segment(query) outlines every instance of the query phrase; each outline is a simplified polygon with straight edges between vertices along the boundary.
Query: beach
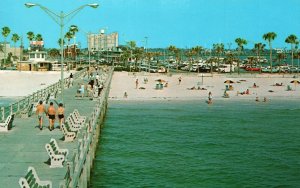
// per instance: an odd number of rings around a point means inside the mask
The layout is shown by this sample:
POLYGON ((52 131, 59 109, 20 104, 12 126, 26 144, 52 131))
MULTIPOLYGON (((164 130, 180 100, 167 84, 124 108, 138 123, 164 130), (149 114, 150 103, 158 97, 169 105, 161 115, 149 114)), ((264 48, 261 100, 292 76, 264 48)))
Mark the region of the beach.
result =
MULTIPOLYGON (((37 72, 31 71, 0 71, 0 97, 21 97, 29 95, 37 91, 46 87, 59 81, 61 77, 61 73, 58 71, 37 72)), ((70 73, 66 73, 65 72, 64 77, 68 77, 70 73)))
POLYGON ((226 74, 201 74, 194 73, 182 74, 178 73, 174 74, 145 73, 114 72, 110 93, 110 100, 192 100, 207 99, 209 91, 210 93, 211 91, 213 99, 220 99, 224 100, 239 99, 255 100, 257 96, 261 101, 265 97, 268 99, 282 98, 287 99, 300 99, 300 85, 292 83, 290 82, 294 80, 300 80, 289 74, 242 74, 238 76, 237 74, 232 75, 226 74), (230 98, 225 98, 223 97, 226 86, 232 85, 233 89, 226 91, 230 98), (155 89, 158 83, 164 85, 168 82, 168 86, 161 89, 155 89), (246 92, 248 88, 250 94, 240 94, 246 92), (148 79, 148 83, 144 83, 144 79, 148 79), (231 81, 234 83, 223 83, 226 81, 231 81), (136 81, 138 78, 138 85, 136 88, 136 81), (127 97, 123 97, 125 92, 127 93, 127 97), (288 86, 292 89, 289 91, 287 90, 288 86), (179 78, 181 77, 181 82, 179 85, 179 78), (158 82, 160 79, 163 82, 158 82))

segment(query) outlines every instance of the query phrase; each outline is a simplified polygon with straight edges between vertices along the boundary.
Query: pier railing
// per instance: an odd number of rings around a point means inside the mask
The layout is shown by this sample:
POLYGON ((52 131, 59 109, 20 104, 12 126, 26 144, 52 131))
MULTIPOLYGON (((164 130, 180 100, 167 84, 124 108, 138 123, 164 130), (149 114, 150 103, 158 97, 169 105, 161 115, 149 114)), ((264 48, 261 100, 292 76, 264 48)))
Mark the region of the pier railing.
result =
POLYGON ((94 109, 84 129, 80 131, 80 135, 77 135, 78 142, 77 147, 74 151, 71 159, 67 165, 67 172, 64 179, 60 184, 60 188, 74 188, 78 187, 83 188, 87 188, 90 178, 90 171, 92 167, 95 156, 98 140, 101 130, 101 126, 103 123, 105 115, 107 108, 107 101, 110 89, 110 87, 113 71, 111 68, 110 70, 106 72, 106 79, 104 83, 104 88, 101 93, 100 97, 98 99, 94 99, 95 103, 94 109))
MULTIPOLYGON (((57 83, 52 84, 45 88, 39 90, 25 97, 24 97, 16 102, 10 104, 6 106, 2 106, 0 109, 0 121, 6 120, 5 119, 5 118, 12 114, 19 114, 23 111, 25 111, 30 107, 32 103, 37 103, 39 100, 48 101, 52 94, 52 96, 56 99, 56 95, 60 92, 61 88, 60 81, 56 82, 57 83)), ((75 80, 77 79, 86 73, 86 68, 82 70, 77 72, 73 74, 73 79, 75 80)), ((69 82, 69 78, 64 78, 63 84, 64 82, 65 87, 67 86, 69 82)))

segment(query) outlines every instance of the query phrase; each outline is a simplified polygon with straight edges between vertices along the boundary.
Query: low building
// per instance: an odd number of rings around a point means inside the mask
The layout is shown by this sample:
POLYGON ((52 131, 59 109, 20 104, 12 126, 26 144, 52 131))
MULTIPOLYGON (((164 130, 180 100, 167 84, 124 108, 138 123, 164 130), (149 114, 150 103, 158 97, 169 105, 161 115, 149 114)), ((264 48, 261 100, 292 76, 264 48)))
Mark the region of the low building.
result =
MULTIPOLYGON (((56 61, 50 61, 46 60, 47 54, 48 53, 44 51, 40 51, 36 50, 36 51, 29 52, 29 57, 28 61, 19 61, 17 64, 17 70, 24 71, 60 71, 61 69, 61 64, 56 61)), ((64 70, 68 69, 66 68, 68 67, 64 66, 64 70)))

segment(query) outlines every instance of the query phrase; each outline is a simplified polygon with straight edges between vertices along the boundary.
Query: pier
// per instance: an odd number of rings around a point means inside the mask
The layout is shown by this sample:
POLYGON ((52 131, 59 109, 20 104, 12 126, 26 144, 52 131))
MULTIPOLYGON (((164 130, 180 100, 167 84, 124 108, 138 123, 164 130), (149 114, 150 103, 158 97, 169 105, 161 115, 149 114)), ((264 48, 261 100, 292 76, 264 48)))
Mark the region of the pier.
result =
POLYGON ((55 123, 55 128, 52 132, 47 128, 49 124, 48 118, 43 117, 43 130, 38 129, 38 119, 33 110, 32 114, 27 114, 31 107, 32 102, 36 102, 42 98, 44 101, 44 105, 48 107, 50 101, 54 101, 54 105, 56 109, 59 101, 60 84, 59 82, 33 94, 24 98, 8 107, 2 107, 0 113, 0 120, 5 120, 10 114, 14 114, 14 118, 12 126, 7 132, 0 132, 0 167, 1 171, 0 176, 0 181, 1 187, 10 187, 8 188, 20 187, 19 182, 20 178, 26 176, 28 167, 34 167, 40 180, 43 181, 52 181, 52 188, 57 188, 78 187, 83 188, 88 187, 91 170, 100 133, 107 107, 107 102, 113 70, 108 69, 104 70, 100 70, 99 74, 102 79, 104 87, 101 93, 100 97, 76 97, 79 82, 87 84, 88 78, 85 70, 75 73, 73 86, 67 89, 68 83, 67 79, 64 80, 65 85, 64 96, 63 100, 65 109, 65 123, 68 116, 77 108, 81 116, 85 116, 86 120, 83 127, 76 132, 76 136, 74 140, 70 142, 63 140, 64 134, 59 128, 59 123, 57 117, 55 123), (68 149, 68 154, 63 164, 63 168, 50 168, 49 157, 44 145, 50 142, 51 138, 55 139, 59 148, 68 149), (48 104, 45 104, 46 100, 48 104))

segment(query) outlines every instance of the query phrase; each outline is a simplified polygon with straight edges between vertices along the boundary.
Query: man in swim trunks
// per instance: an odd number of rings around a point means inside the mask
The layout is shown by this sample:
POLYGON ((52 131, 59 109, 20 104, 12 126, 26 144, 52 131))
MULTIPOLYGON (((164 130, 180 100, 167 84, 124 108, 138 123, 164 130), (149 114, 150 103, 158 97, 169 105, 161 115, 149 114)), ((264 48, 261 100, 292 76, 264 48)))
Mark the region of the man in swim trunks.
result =
POLYGON ((48 109, 47 113, 48 111, 49 123, 49 129, 51 132, 54 128, 54 124, 55 120, 56 111, 53 105, 53 102, 50 102, 50 107, 49 105, 48 109))
POLYGON ((39 103, 36 107, 36 115, 38 116, 39 126, 39 127, 41 131, 43 127, 42 124, 43 113, 46 113, 46 111, 42 101, 39 101, 39 103))
POLYGON ((61 129, 63 128, 61 127, 64 122, 64 108, 62 103, 59 103, 59 106, 57 110, 59 122, 60 128, 61 129))

